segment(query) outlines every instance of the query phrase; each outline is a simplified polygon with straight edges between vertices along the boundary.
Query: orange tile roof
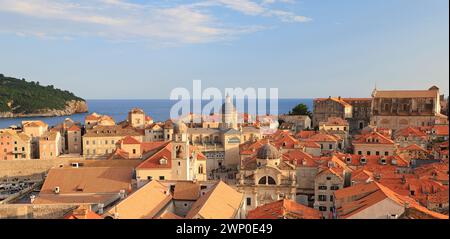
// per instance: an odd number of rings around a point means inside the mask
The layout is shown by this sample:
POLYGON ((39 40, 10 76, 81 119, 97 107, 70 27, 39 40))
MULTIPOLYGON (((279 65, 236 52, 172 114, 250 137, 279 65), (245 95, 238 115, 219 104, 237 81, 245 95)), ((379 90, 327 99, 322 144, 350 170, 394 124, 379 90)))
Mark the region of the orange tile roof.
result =
POLYGON ((130 136, 127 136, 125 137, 121 140, 121 144, 131 145, 140 144, 142 143, 136 139, 135 138, 130 136))
POLYGON ((371 132, 367 134, 361 135, 352 142, 354 144, 395 144, 393 143, 395 142, 388 138, 384 135, 378 132, 371 132), (369 139, 373 139, 369 142, 368 141, 369 139))
POLYGON ((167 204, 171 202, 172 198, 169 192, 167 187, 155 180, 152 180, 134 192, 129 195, 106 211, 105 215, 113 216, 117 212, 119 219, 151 219, 155 217, 167 204))
POLYGON ((67 219, 103 219, 101 216, 94 212, 88 209, 81 206, 80 207, 76 209, 70 213, 67 214, 62 218, 67 219))
POLYGON ((433 127, 433 131, 434 130, 436 135, 441 136, 449 136, 449 125, 436 125, 433 127))
POLYGON ((406 147, 398 149, 401 151, 422 151, 428 153, 428 151, 420 146, 416 144, 412 144, 410 145, 409 145, 406 147))
POLYGON ((374 98, 416 98, 425 97, 430 98, 437 97, 436 93, 435 91, 425 90, 381 90, 383 91, 377 90, 375 93, 374 98))
POLYGON ((315 134, 308 138, 303 141, 323 142, 337 142, 338 140, 339 139, 335 136, 330 134, 321 133, 317 133, 319 134, 315 134))
POLYGON ((344 119, 337 117, 330 117, 324 122, 320 122, 319 125, 324 125, 331 126, 329 125, 336 126, 343 126, 341 125, 347 126, 349 125, 348 121, 344 119))
POLYGON ((297 149, 299 150, 291 150, 283 154, 283 160, 285 160, 294 165, 308 167, 312 167, 317 165, 315 161, 312 156, 305 152, 302 152, 304 151, 297 149))
POLYGON ((224 183, 225 182, 220 181, 207 193, 203 196, 198 199, 192 206, 189 212, 187 213, 186 218, 193 219, 191 218, 212 219, 231 219, 235 218, 238 211, 241 206, 244 196, 244 194, 237 191, 233 188, 224 183))
POLYGON ((173 143, 169 142, 156 150, 156 152, 152 154, 136 167, 136 169, 170 169, 172 166, 172 144, 173 143), (164 158, 167 160, 167 164, 162 164, 161 165, 160 160, 164 158))
POLYGON ((426 195, 426 202, 429 203, 442 204, 449 203, 449 189, 447 188, 448 189, 444 190, 438 192, 434 194, 432 194, 426 195))
POLYGON ((101 118, 101 115, 98 115, 98 114, 94 112, 94 113, 91 114, 86 116, 85 119, 86 120, 88 121, 97 120, 101 118))
POLYGON ((302 143, 305 148, 321 148, 321 147, 318 143, 311 141, 306 141, 302 142, 302 143))
POLYGON ((54 168, 49 171, 39 195, 44 194, 54 194, 53 190, 56 186, 60 188, 60 194, 99 193, 116 193, 123 189, 128 191, 131 190, 132 168, 124 167, 117 168, 109 167, 81 167, 79 168, 54 168))
POLYGON ((22 123, 23 127, 48 127, 48 125, 42 121, 38 120, 39 121, 27 121, 22 123))
POLYGON ((421 137, 425 139, 426 139, 426 133, 425 133, 417 128, 411 127, 405 127, 407 128, 400 129, 395 132, 395 137, 401 136, 405 137, 412 136, 421 137))
POLYGON ((412 207, 421 211, 437 219, 441 219, 448 218, 448 216, 433 212, 422 206, 413 199, 412 198, 400 195, 382 184, 376 182, 372 182, 367 184, 358 184, 354 186, 335 191, 335 200, 343 202, 341 206, 337 210, 339 218, 347 218, 376 204, 384 199, 388 198, 399 205, 402 206, 408 205, 408 207, 412 207))
POLYGON ((252 210, 248 213, 247 219, 285 219, 283 218, 290 219, 318 219, 322 218, 322 213, 317 210, 297 203, 291 200, 285 199, 266 204, 258 207, 252 210))
POLYGON ((178 200, 182 200, 193 201, 197 200, 200 196, 200 184, 196 183, 197 182, 185 181, 179 181, 177 182, 176 182, 173 195, 173 199, 178 200))
POLYGON ((313 135, 317 134, 317 132, 315 131, 302 130, 304 131, 299 131, 301 132, 297 133, 296 137, 303 139, 305 138, 309 138, 313 135))
POLYGON ((122 149, 118 148, 106 159, 111 160, 121 160, 121 159, 125 160, 130 159, 129 154, 128 152, 122 149))
POLYGON ((156 219, 183 219, 183 217, 177 215, 169 211, 165 211, 156 219))
POLYGON ((71 132, 74 131, 81 131, 81 129, 75 124, 74 124, 67 130, 71 132))

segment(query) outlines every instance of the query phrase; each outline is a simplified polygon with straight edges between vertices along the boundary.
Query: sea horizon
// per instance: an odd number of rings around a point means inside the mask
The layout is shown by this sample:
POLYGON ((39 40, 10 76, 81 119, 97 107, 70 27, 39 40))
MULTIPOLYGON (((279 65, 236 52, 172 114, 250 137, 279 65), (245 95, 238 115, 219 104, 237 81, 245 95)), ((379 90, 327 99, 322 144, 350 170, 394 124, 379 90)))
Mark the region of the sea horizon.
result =
MULTIPOLYGON (((5 118, 0 119, 0 128, 7 128, 11 126, 19 126, 23 120, 41 120, 51 126, 57 125, 62 122, 67 118, 83 123, 85 116, 94 112, 103 115, 110 115, 117 123, 126 119, 128 112, 133 108, 142 108, 146 114, 152 117, 156 121, 164 121, 170 118, 170 108, 180 100, 160 99, 86 99, 88 106, 88 112, 75 114, 66 116, 44 117, 27 117, 5 118)), ((313 98, 282 98, 278 100, 278 114, 287 114, 292 108, 301 103, 306 104, 311 112, 312 110, 313 98)), ((246 112, 247 100, 249 99, 245 99, 245 109, 237 108, 238 112, 246 112)), ((212 100, 202 100, 202 106, 210 101, 212 100)), ((266 105, 267 109, 271 101, 267 100, 266 105)))

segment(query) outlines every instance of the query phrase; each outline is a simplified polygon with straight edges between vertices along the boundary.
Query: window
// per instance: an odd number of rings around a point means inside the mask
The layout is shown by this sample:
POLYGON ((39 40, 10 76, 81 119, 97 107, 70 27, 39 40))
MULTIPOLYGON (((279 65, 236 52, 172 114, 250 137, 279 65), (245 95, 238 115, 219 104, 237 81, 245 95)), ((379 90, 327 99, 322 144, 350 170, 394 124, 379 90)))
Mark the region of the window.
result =
POLYGON ((333 195, 330 195, 329 197, 329 201, 332 202, 334 201, 334 199, 333 195))
POLYGON ((321 149, 325 148, 323 146, 323 144, 320 144, 321 149))
POLYGON ((268 183, 269 185, 273 185, 277 183, 275 181, 272 177, 268 177, 268 183))
POLYGON ((165 180, 165 177, 163 176, 159 176, 159 180, 165 180))
POLYGON ((325 195, 318 195, 318 201, 326 201, 327 200, 327 196, 325 195))
POLYGON ((268 176, 264 176, 262 177, 261 177, 258 183, 260 185, 268 185, 266 184, 272 185, 276 184, 275 180, 272 177, 268 176))
POLYGON ((362 155, 362 151, 358 151, 358 155, 362 155))
POLYGON ((133 149, 133 154, 136 154, 136 149, 133 149))
POLYGON ((378 151, 376 151, 376 155, 379 156, 380 154, 380 152, 378 151))
POLYGON ((367 155, 370 156, 371 154, 371 152, 369 151, 367 151, 367 155))
POLYGON ((251 198, 247 197, 249 198, 246 198, 246 204, 247 206, 251 206, 251 198))
POLYGON ((152 176, 147 176, 147 178, 150 182, 152 180, 152 176))
POLYGON ((108 143, 107 139, 106 141, 105 139, 105 145, 109 144, 108 143))
POLYGON ((413 190, 411 190, 410 193, 411 196, 414 196, 415 195, 415 191, 413 190))
POLYGON ((327 190, 327 186, 323 185, 319 185, 318 188, 318 190, 327 190))
POLYGON ((88 144, 89 146, 89 141, 88 140, 85 141, 87 146, 88 144))
POLYGON ((329 188, 332 190, 339 190, 339 186, 337 185, 333 185, 329 188))
POLYGON ((384 155, 387 156, 389 156, 389 152, 386 151, 384 155))
POLYGON ((330 150, 333 149, 333 145, 331 144, 329 144, 329 148, 330 150))
POLYGON ((181 162, 178 162, 178 166, 181 166, 181 162))
POLYGON ((323 206, 319 206, 319 211, 323 211, 321 212, 327 211, 327 207, 323 206))
POLYGON ((160 165, 167 165, 168 162, 166 158, 161 158, 159 161, 160 165))
POLYGON ((331 178, 329 175, 327 178, 326 176, 326 180, 329 180, 327 181, 331 180, 331 178))

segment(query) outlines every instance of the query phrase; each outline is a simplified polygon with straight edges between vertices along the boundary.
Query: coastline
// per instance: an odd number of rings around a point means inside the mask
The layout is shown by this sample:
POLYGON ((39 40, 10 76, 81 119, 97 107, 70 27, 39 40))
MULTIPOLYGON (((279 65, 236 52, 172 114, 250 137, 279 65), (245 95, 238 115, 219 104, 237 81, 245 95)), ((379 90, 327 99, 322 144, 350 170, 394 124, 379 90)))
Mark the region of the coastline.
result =
POLYGON ((53 109, 49 109, 39 110, 42 112, 31 113, 27 114, 21 113, 17 113, 17 114, 10 112, 0 112, 0 119, 22 118, 45 117, 52 117, 69 116, 80 113, 85 113, 89 111, 88 108, 86 101, 78 101, 74 100, 66 103, 66 108, 61 110, 53 109))

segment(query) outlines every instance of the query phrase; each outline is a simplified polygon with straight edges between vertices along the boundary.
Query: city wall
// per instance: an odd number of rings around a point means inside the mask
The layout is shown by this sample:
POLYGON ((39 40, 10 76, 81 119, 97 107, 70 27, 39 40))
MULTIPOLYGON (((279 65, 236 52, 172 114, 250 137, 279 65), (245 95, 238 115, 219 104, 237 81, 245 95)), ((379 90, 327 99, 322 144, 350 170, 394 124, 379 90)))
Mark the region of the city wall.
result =
POLYGON ((8 204, 6 205, 0 205, 0 219, 59 219, 76 208, 78 207, 78 205, 68 204, 42 204, 37 205, 29 204, 8 204))
POLYGON ((83 163, 83 167, 127 167, 134 168, 143 162, 140 160, 87 160, 81 157, 78 158, 62 158, 47 160, 31 159, 33 160, 20 160, 0 161, 0 178, 17 177, 27 177, 37 179, 42 179, 42 177, 47 171, 53 167, 66 167, 71 165, 71 163, 83 163))

